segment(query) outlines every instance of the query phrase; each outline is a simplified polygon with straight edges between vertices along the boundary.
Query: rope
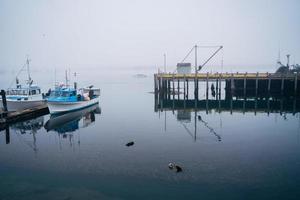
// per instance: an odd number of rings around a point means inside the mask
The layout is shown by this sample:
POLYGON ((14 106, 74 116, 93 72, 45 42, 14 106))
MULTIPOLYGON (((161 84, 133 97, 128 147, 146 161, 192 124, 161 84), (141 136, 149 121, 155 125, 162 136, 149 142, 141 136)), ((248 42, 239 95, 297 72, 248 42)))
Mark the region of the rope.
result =
MULTIPOLYGON (((16 76, 17 78, 19 76, 22 71, 23 71, 25 66, 27 65, 25 64, 24 64, 21 69, 21 71, 20 69, 16 76)), ((11 87, 15 80, 13 80, 10 84, 8 88, 12 88, 11 87)))

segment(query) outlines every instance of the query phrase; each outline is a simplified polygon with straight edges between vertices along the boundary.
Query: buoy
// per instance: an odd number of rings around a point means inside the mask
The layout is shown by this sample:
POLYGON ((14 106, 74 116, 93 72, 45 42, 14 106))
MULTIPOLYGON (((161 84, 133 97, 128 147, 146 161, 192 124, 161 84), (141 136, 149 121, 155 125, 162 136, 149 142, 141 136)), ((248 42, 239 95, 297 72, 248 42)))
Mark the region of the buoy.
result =
POLYGON ((125 145, 128 147, 134 145, 134 142, 133 141, 128 143, 125 145))

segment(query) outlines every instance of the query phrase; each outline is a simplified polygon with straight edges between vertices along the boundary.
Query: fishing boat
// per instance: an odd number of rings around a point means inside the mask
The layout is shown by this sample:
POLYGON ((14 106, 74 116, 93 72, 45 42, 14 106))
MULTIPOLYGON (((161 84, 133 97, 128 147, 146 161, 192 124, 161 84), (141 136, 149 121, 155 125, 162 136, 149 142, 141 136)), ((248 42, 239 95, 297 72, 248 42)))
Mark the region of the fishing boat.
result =
MULTIPOLYGON (((26 63, 22 68, 18 74, 16 78, 16 87, 13 88, 11 87, 6 90, 6 94, 7 110, 10 111, 18 111, 33 108, 39 106, 46 105, 46 102, 41 92, 41 88, 38 86, 33 84, 33 80, 30 75, 29 63, 30 61, 27 57, 26 63), (18 77, 19 73, 23 71, 27 65, 28 80, 26 80, 24 85, 20 84, 18 77)), ((3 103, 1 97, 0 100, 0 108, 3 109, 3 103)))
POLYGON ((62 114, 68 112, 74 111, 89 107, 99 103, 100 90, 99 88, 95 88, 92 86, 90 86, 83 88, 77 90, 77 85, 76 81, 74 84, 74 88, 70 87, 68 84, 67 74, 66 76, 66 84, 62 84, 56 85, 54 90, 49 92, 51 93, 50 94, 48 98, 47 96, 47 102, 50 114, 62 114))

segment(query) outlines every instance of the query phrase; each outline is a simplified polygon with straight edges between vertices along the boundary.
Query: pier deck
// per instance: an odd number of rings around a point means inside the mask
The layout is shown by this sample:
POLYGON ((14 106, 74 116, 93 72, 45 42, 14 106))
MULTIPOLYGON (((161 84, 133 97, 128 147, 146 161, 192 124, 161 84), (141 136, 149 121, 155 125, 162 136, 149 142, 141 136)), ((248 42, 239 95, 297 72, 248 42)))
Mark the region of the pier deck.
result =
POLYGON ((49 114, 48 106, 46 105, 42 105, 44 106, 40 106, 33 108, 20 111, 8 112, 1 111, 0 116, 3 116, 1 117, 0 118, 0 130, 5 128, 6 125, 20 121, 27 120, 32 118, 41 116, 47 114, 49 114))
POLYGON ((282 78, 292 80, 299 79, 300 77, 300 73, 298 74, 286 74, 266 73, 200 73, 194 74, 196 73, 188 74, 181 74, 163 73, 159 73, 154 75, 158 78, 167 79, 196 79, 206 81, 206 79, 212 80, 223 79, 221 80, 238 79, 254 79, 252 80, 258 79, 262 80, 273 79, 281 80, 282 78))

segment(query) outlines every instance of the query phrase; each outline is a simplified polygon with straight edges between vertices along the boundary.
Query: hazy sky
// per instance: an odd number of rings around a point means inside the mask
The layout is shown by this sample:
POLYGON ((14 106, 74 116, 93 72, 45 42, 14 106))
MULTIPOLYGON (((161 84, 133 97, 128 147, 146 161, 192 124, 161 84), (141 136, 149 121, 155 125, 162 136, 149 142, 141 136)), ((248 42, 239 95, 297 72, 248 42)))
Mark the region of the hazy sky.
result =
MULTIPOLYGON (((192 46, 196 43, 200 45, 224 45, 224 65, 271 65, 275 63, 280 46, 283 55, 288 53, 292 54, 291 62, 300 62, 300 0, 164 0, 55 0, 0 0, 0 70, 7 66, 19 68, 25 60, 27 54, 31 57, 33 65, 42 67, 83 66, 99 65, 99 67, 158 66, 163 64, 163 54, 167 53, 168 65, 174 65, 181 60, 192 46)), ((205 50, 199 50, 199 60, 205 59, 205 50)), ((221 53, 216 59, 216 63, 220 62, 221 53)), ((285 62, 285 57, 281 59, 285 62)))

